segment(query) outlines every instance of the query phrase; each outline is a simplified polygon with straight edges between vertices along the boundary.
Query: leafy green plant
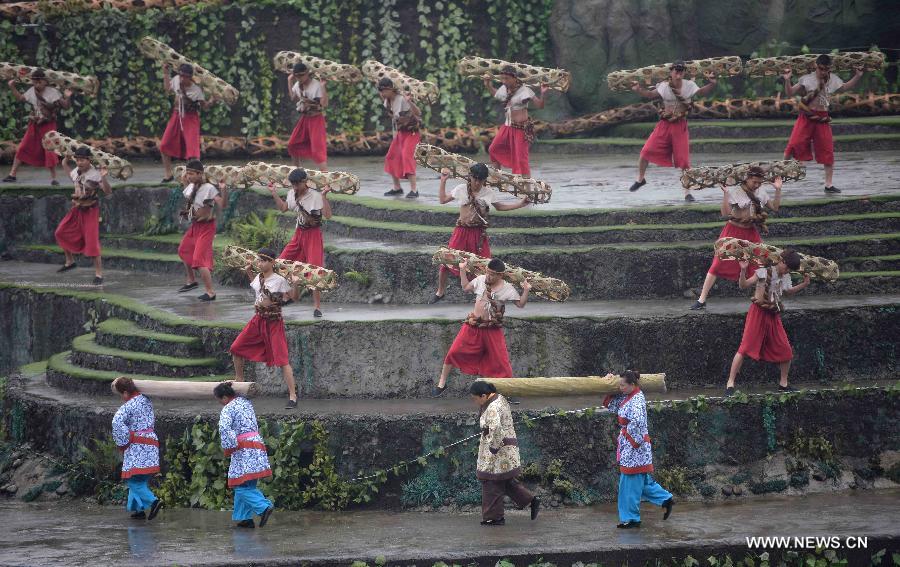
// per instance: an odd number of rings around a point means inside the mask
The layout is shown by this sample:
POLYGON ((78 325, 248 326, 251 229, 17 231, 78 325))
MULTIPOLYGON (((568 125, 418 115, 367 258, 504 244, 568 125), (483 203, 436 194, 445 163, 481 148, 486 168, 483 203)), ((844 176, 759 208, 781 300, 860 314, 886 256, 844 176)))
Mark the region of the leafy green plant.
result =
POLYGON ((242 219, 235 221, 232 225, 231 230, 234 240, 241 246, 252 250, 256 250, 262 247, 269 246, 280 249, 285 243, 287 231, 280 226, 278 220, 278 212, 269 210, 262 219, 255 213, 251 213, 242 219))

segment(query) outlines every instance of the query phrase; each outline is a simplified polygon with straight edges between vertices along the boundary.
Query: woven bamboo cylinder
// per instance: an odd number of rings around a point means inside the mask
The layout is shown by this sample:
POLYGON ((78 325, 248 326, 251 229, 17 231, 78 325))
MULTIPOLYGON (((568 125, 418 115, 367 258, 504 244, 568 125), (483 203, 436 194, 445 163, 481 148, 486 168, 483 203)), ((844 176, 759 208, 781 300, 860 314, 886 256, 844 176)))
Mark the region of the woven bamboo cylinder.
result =
MULTIPOLYGON (((619 394, 619 376, 585 376, 583 377, 539 377, 517 378, 484 378, 480 379, 494 384, 498 392, 504 396, 527 397, 551 397, 619 394)), ((666 393, 665 373, 641 374, 640 381, 641 390, 648 393, 666 393)))
MULTIPOLYGON (((133 380, 135 385, 140 392, 152 398, 191 399, 210 399, 214 397, 213 390, 220 382, 209 382, 166 380, 133 380)), ((236 394, 247 398, 254 397, 258 392, 258 388, 255 382, 230 382, 236 394)), ((112 394, 119 395, 115 388, 115 379, 111 385, 112 394)))
MULTIPOLYGON (((530 202, 539 204, 549 202, 552 194, 552 189, 546 182, 513 174, 507 174, 488 165, 488 176, 486 184, 506 193, 521 197, 527 197, 530 202)), ((468 179, 469 175, 469 168, 476 162, 470 158, 449 152, 436 146, 420 143, 416 147, 414 156, 418 164, 440 173, 445 168, 449 170, 451 177, 468 179)))
MULTIPOLYGON (((645 85, 650 85, 666 80, 670 75, 671 63, 649 66, 636 69, 613 71, 606 76, 609 89, 613 91, 623 91, 630 90, 635 82, 645 85)), ((742 72, 742 60, 737 56, 722 57, 685 61, 685 77, 689 78, 700 77, 709 71, 718 76, 736 76, 742 72)))
POLYGON ((683 171, 681 178, 682 186, 688 189, 700 189, 721 186, 737 186, 744 182, 751 167, 761 167, 764 172, 763 181, 772 183, 776 177, 781 177, 783 181, 796 181, 804 178, 806 173, 805 166, 799 161, 791 159, 766 162, 754 162, 721 166, 701 166, 689 168, 683 171))
MULTIPOLYGON (((716 255, 722 260, 742 260, 753 261, 762 266, 771 266, 777 264, 781 261, 782 249, 774 246, 762 243, 754 243, 746 240, 729 237, 725 237, 717 240, 714 246, 716 255)), ((801 261, 800 268, 795 272, 804 275, 809 274, 811 279, 826 281, 833 281, 838 279, 840 274, 838 264, 832 260, 800 253, 801 261)))
MULTIPOLYGON (((308 183, 318 189, 328 186, 333 192, 352 195, 359 191, 360 185, 359 178, 355 175, 347 172, 335 171, 324 172, 305 168, 308 183)), ((287 177, 296 167, 279 164, 270 164, 263 162, 253 161, 243 167, 243 173, 248 180, 258 182, 264 185, 271 183, 279 187, 288 188, 292 187, 287 177)))
POLYGON ((515 68, 518 78, 526 85, 538 87, 546 83, 550 88, 564 92, 569 89, 571 81, 571 74, 563 69, 539 67, 517 62, 509 62, 497 59, 488 59, 475 56, 467 56, 460 60, 457 65, 458 72, 463 76, 479 78, 487 74, 498 80, 503 68, 509 66, 515 68))
MULTIPOLYGON (((776 76, 782 75, 785 68, 790 68, 794 74, 802 75, 814 71, 817 54, 801 54, 803 55, 781 56, 749 59, 744 66, 746 75, 753 77, 776 76)), ((883 68, 885 63, 885 53, 874 51, 867 52, 846 52, 832 55, 832 72, 854 70, 861 67, 864 71, 877 71, 883 68)))
POLYGON ((366 60, 361 67, 362 73, 376 86, 380 79, 386 77, 392 80, 395 88, 402 92, 408 92, 414 100, 432 104, 437 102, 439 94, 438 86, 434 83, 413 78, 394 68, 385 65, 375 60, 366 60))
POLYGON ((106 167, 111 175, 125 181, 133 175, 133 167, 127 160, 107 153, 101 150, 61 134, 56 131, 48 131, 42 139, 42 145, 45 150, 54 152, 64 158, 72 157, 77 147, 88 147, 92 153, 91 161, 95 166, 106 167))
POLYGON ((220 99, 229 105, 234 104, 239 96, 239 90, 196 63, 182 55, 164 43, 149 37, 145 37, 139 41, 139 48, 144 55, 160 63, 168 64, 177 70, 178 66, 182 64, 188 64, 192 66, 194 71, 193 78, 212 98, 220 99))
MULTIPOLYGON (((274 259, 274 271, 290 281, 295 277, 301 281, 301 286, 309 290, 326 291, 336 288, 338 284, 337 275, 334 271, 302 262, 279 259, 274 259)), ((236 246, 227 246, 222 255, 222 263, 231 268, 256 271, 256 267, 260 257, 256 252, 236 246)))
POLYGON ((282 72, 290 74, 295 63, 303 63, 308 67, 311 73, 321 79, 332 81, 348 83, 355 83, 361 81, 363 77, 361 70, 354 65, 344 64, 312 56, 289 51, 280 51, 274 56, 273 61, 275 68, 282 72))
MULTIPOLYGON (((62 89, 69 88, 89 96, 96 96, 99 88, 99 80, 94 76, 85 76, 70 72, 48 69, 44 69, 49 84, 62 89)), ((31 80, 31 74, 38 68, 6 62, 0 62, 0 79, 7 81, 14 79, 19 83, 30 84, 31 80)))
MULTIPOLYGON (((551 301, 565 301, 571 293, 567 284, 561 280, 545 276, 541 273, 523 269, 507 263, 506 270, 502 275, 503 279, 513 284, 518 285, 527 280, 532 285, 532 292, 551 301)), ((468 252, 445 247, 440 247, 431 260, 434 265, 445 265, 457 267, 463 260, 468 261, 467 272, 479 275, 485 275, 490 258, 484 258, 468 252)))
MULTIPOLYGON (((211 164, 209 165, 204 165, 204 174, 212 183, 217 184, 222 180, 229 186, 244 186, 248 183, 242 166, 222 165, 211 164)), ((176 179, 181 179, 186 171, 186 166, 180 165, 174 169, 174 175, 176 179)))

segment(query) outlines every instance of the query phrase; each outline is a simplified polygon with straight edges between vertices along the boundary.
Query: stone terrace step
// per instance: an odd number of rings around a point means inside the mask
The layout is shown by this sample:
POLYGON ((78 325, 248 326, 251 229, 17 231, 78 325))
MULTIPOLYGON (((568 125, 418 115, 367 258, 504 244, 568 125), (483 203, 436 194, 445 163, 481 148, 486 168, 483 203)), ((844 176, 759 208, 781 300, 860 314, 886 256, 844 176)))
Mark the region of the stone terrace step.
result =
MULTIPOLYGON (((689 120, 689 129, 692 138, 713 138, 734 137, 738 138, 771 137, 781 136, 788 139, 796 119, 762 119, 760 120, 689 120)), ((840 118, 831 121, 833 135, 900 133, 900 116, 882 116, 880 117, 840 118)), ((646 139, 655 127, 657 122, 640 122, 614 126, 603 131, 603 134, 612 137, 638 138, 646 139)))
POLYGON ((168 356, 183 358, 196 357, 203 357, 205 353, 200 338, 152 331, 140 327, 132 321, 112 318, 104 321, 97 326, 95 341, 98 345, 113 348, 146 353, 164 353, 168 356))
POLYGON ((125 350, 96 343, 94 334, 86 334, 72 340, 72 352, 71 359, 74 364, 93 369, 125 373, 125 372, 173 377, 194 377, 214 374, 216 369, 221 369, 222 365, 216 357, 191 358, 180 357, 125 350))
POLYGON ((841 264, 841 268, 849 272, 868 272, 891 271, 900 271, 900 253, 894 255, 850 257, 842 259, 841 264))

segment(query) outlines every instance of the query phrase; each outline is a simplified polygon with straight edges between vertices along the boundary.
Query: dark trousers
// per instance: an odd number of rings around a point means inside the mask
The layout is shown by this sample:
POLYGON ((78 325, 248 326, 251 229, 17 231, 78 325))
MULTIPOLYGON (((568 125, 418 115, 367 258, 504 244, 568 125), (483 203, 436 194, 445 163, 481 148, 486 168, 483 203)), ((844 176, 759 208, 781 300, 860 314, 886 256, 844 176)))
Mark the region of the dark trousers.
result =
POLYGON ((481 480, 482 486, 482 512, 483 520, 498 520, 504 517, 504 496, 509 495, 519 508, 523 508, 531 503, 534 497, 530 491, 516 479, 504 480, 481 480))

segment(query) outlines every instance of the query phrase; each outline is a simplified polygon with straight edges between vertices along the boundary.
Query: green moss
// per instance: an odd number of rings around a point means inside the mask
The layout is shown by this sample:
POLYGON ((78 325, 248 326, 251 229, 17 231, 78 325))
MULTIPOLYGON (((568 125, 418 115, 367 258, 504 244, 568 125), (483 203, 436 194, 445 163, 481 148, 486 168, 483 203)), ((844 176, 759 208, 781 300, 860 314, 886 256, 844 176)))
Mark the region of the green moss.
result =
POLYGON ((840 273, 839 279, 849 279, 869 277, 900 277, 900 271, 874 271, 870 272, 844 272, 840 273))
MULTIPOLYGON (((180 257, 176 254, 168 254, 164 253, 125 249, 120 249, 105 247, 102 253, 104 258, 125 258, 144 261, 170 262, 181 263, 180 257)), ((59 246, 51 245, 30 244, 22 247, 31 250, 53 252, 61 255, 63 252, 59 246)))
POLYGON ((200 345, 200 340, 196 337, 184 336, 180 335, 156 332, 141 328, 133 322, 115 318, 111 318, 104 321, 98 325, 98 330, 108 334, 126 336, 146 338, 165 343, 176 343, 192 345, 200 345))
POLYGON ((355 271, 348 271, 343 274, 343 277, 349 280, 357 283, 363 286, 368 286, 371 282, 371 278, 368 273, 355 271))
POLYGON ((31 377, 42 374, 46 371, 48 361, 44 360, 24 365, 19 368, 19 372, 24 376, 31 377))
POLYGON ((216 375, 185 377, 169 377, 135 374, 124 372, 109 371, 90 369, 74 365, 67 359, 71 354, 71 350, 52 355, 48 361, 48 369, 64 374, 75 379, 110 382, 119 376, 127 376, 137 380, 174 381, 209 382, 219 382, 234 378, 230 375, 216 375))
MULTIPOLYGON (((0 186, 0 195, 30 195, 38 197, 43 197, 51 195, 57 195, 70 196, 72 193, 72 186, 64 183, 58 186, 31 184, 6 185, 0 186)), ((145 183, 112 184, 112 191, 134 188, 159 188, 163 186, 156 183, 145 183)))
POLYGON ((126 350, 100 345, 95 342, 95 333, 78 336, 72 340, 72 346, 75 351, 89 354, 116 357, 131 361, 149 362, 177 368, 217 366, 219 360, 214 357, 198 358, 184 358, 126 350))
POLYGON ((787 489, 788 485, 787 481, 779 479, 780 480, 772 480, 761 482, 755 482, 750 484, 750 490, 755 494, 764 494, 776 492, 782 492, 787 489))

